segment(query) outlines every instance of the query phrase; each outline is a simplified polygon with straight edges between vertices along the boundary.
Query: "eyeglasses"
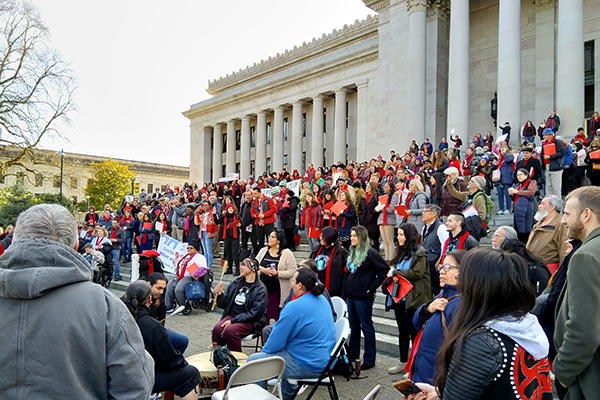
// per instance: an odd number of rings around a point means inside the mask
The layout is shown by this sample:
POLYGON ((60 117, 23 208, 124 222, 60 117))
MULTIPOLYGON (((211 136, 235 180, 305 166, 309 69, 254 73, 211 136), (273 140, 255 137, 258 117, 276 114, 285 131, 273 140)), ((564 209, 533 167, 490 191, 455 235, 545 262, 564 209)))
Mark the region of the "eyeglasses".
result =
POLYGON ((451 269, 459 269, 459 267, 451 265, 439 265, 438 268, 438 272, 443 272, 441 271, 447 272, 451 269))
POLYGON ((191 249, 196 249, 192 246, 188 246, 187 248, 188 250, 191 249))

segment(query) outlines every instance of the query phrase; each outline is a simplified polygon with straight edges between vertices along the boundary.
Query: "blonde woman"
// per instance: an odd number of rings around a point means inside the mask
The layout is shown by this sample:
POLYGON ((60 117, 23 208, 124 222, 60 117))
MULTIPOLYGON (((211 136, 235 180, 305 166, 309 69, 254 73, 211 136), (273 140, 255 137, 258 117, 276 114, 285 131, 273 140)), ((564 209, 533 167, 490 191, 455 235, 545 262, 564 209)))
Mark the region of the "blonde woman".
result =
POLYGON ((396 223, 396 217, 395 206, 399 205, 399 198, 394 192, 393 187, 390 183, 386 183, 383 188, 385 193, 382 197, 386 196, 388 200, 383 202, 380 200, 378 205, 375 208, 375 212, 380 213, 377 221, 382 239, 384 244, 385 260, 391 260, 395 255, 394 230, 396 223))

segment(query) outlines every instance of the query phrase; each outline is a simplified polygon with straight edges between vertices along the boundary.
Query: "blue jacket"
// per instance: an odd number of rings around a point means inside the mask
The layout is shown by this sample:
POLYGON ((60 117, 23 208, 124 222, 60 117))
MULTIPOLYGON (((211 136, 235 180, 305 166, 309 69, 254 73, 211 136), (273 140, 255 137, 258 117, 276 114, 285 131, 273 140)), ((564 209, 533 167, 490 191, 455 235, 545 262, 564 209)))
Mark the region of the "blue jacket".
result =
POLYGON ((564 163, 565 167, 570 167, 573 162, 573 151, 571 146, 567 144, 564 144, 566 152, 564 156, 564 163))
POLYGON ((504 185, 513 185, 513 179, 514 175, 513 171, 514 155, 506 153, 504 155, 504 162, 500 168, 501 180, 497 183, 504 185))
MULTIPOLYGON (((421 336, 419 345, 412 368, 412 381, 432 384, 435 376, 435 359, 444 340, 444 334, 441 316, 441 312, 438 311, 433 314, 429 314, 425 308, 431 303, 426 303, 417 309, 412 322, 417 331, 423 329, 421 336)), ((444 312, 446 319, 447 328, 449 327, 454 313, 460 303, 460 296, 451 300, 447 305, 444 312)), ((437 298, 449 298, 459 294, 458 289, 454 286, 448 284, 443 287, 441 292, 437 298)))
POLYGON ((282 309, 279 320, 275 323, 272 332, 263 348, 263 352, 270 354, 286 349, 292 356, 298 365, 307 370, 314 372, 320 372, 326 367, 335 344, 335 328, 331 308, 323 295, 316 296, 309 292, 290 302, 282 309))

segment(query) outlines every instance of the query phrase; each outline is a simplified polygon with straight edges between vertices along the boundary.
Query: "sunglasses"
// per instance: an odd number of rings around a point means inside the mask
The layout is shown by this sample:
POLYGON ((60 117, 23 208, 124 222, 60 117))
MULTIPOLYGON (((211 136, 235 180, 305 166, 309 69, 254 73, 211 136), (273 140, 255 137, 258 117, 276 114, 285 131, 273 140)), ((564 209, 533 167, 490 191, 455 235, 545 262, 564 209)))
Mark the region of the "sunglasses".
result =
POLYGON ((192 246, 188 246, 187 248, 188 250, 191 249, 196 249, 192 246))

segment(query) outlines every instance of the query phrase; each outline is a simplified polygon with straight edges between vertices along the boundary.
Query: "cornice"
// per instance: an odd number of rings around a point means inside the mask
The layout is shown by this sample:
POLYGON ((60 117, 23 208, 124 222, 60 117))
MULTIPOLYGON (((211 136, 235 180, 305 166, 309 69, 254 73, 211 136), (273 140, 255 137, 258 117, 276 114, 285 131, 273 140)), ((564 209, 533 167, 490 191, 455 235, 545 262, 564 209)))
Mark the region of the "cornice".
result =
POLYGON ((383 9, 389 6, 390 4, 390 0, 363 0, 366 6, 376 12, 378 12, 383 9))
POLYGON ((246 67, 237 71, 209 82, 207 92, 221 91, 221 88, 244 78, 254 76, 266 71, 271 71, 276 68, 280 67, 299 58, 303 55, 320 48, 325 48, 327 45, 345 38, 362 29, 378 23, 378 17, 369 15, 367 18, 361 21, 357 20, 351 26, 345 25, 341 30, 334 29, 330 35, 323 34, 321 38, 313 38, 311 42, 304 42, 300 47, 296 46, 291 50, 287 50, 283 53, 279 53, 275 56, 246 67))

